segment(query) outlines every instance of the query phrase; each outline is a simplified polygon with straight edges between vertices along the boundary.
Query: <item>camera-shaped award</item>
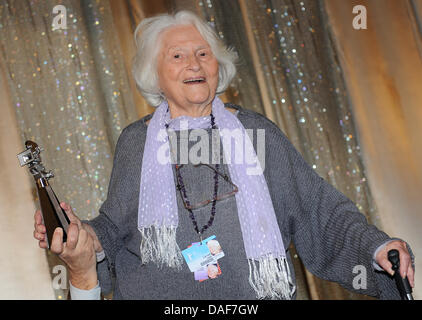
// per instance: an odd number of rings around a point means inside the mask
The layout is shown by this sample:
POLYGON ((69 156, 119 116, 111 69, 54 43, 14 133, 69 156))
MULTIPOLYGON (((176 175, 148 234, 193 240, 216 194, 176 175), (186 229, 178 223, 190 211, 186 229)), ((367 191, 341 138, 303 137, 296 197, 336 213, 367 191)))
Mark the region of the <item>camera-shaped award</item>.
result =
POLYGON ((50 246, 54 232, 57 227, 61 227, 63 230, 63 242, 65 242, 67 238, 67 232, 70 221, 65 212, 61 207, 57 197, 50 185, 48 180, 54 177, 53 173, 51 171, 47 172, 41 161, 40 153, 44 150, 35 143, 29 140, 25 142, 26 150, 18 154, 17 156, 21 166, 28 166, 30 172, 34 178, 37 190, 43 219, 43 223, 46 228, 48 249, 50 246))

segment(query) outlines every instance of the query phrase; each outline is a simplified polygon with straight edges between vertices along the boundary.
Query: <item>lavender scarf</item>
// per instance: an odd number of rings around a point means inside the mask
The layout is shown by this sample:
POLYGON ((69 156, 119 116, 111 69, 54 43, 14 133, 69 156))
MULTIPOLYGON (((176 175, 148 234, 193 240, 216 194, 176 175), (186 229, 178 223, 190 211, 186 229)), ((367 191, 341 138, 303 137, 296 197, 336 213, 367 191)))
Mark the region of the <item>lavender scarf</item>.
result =
MULTIPOLYGON (((250 272, 249 282, 259 298, 284 299, 290 299, 295 289, 291 279, 284 246, 265 178, 249 137, 240 121, 230 111, 226 110, 222 101, 217 96, 212 103, 212 111, 223 145, 224 154, 233 183, 238 186, 239 191, 236 195, 236 201, 243 240, 250 272), (237 139, 233 141, 230 136, 234 131, 241 135, 244 142, 245 157, 250 161, 239 161, 234 151, 237 139), (251 171, 251 167, 259 169, 251 171)), ((210 116, 195 118, 184 116, 174 119, 170 119, 167 102, 163 102, 157 108, 148 126, 142 166, 138 215, 138 228, 142 236, 140 248, 142 262, 147 263, 151 261, 160 265, 164 264, 170 267, 180 269, 183 264, 183 260, 180 249, 176 242, 176 232, 178 224, 178 211, 173 173, 171 165, 170 146, 169 140, 165 125, 169 124, 169 129, 177 130, 190 129, 205 129, 210 127, 210 116), (188 124, 188 128, 183 128, 183 124, 188 124)))

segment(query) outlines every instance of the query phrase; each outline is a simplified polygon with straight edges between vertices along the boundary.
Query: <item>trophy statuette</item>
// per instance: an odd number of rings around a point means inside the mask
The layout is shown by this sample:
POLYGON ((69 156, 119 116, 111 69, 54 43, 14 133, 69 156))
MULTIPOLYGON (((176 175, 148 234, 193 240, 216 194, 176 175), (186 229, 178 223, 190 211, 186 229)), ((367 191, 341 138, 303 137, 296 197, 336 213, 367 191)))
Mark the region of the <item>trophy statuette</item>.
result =
POLYGON ((54 230, 58 227, 63 228, 63 242, 65 242, 67 238, 67 232, 70 221, 65 212, 61 207, 57 197, 50 185, 48 180, 54 177, 53 173, 51 171, 47 172, 41 161, 40 153, 44 150, 34 142, 29 140, 25 142, 26 150, 18 154, 17 156, 21 166, 22 167, 27 165, 31 174, 33 175, 37 189, 43 221, 46 228, 47 237, 46 241, 49 249, 52 241, 54 230))

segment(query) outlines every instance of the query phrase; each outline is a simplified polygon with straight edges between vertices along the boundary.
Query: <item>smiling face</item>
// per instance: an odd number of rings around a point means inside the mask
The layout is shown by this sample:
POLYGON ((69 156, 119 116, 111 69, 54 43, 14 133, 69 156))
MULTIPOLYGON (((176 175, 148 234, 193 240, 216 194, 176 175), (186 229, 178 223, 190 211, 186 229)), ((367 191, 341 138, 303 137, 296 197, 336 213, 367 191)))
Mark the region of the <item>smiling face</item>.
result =
POLYGON ((182 115, 189 115, 195 117, 206 115, 211 111, 211 104, 214 98, 218 84, 218 62, 214 55, 208 43, 193 25, 183 25, 170 28, 161 35, 161 48, 159 52, 157 63, 157 68, 160 88, 168 101, 172 118, 182 115))
POLYGON ((214 279, 217 278, 218 274, 218 267, 215 265, 213 264, 209 264, 207 268, 208 276, 210 279, 214 279))

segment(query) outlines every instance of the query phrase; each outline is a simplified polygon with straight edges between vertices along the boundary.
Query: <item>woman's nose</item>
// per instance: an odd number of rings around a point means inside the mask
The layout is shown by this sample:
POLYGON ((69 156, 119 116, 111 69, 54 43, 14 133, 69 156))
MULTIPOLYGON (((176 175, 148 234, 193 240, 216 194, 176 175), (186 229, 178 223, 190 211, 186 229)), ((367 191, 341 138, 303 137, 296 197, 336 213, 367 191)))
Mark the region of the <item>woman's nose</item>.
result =
POLYGON ((191 56, 189 59, 188 64, 188 68, 192 70, 193 71, 199 71, 200 69, 200 65, 198 60, 196 56, 191 56))

